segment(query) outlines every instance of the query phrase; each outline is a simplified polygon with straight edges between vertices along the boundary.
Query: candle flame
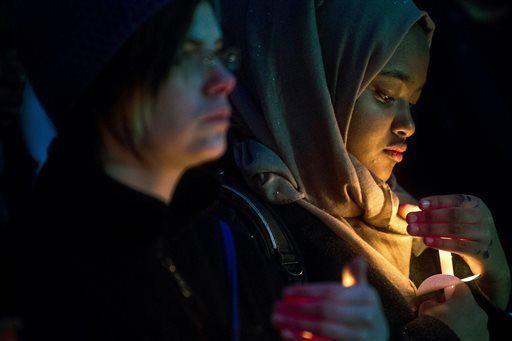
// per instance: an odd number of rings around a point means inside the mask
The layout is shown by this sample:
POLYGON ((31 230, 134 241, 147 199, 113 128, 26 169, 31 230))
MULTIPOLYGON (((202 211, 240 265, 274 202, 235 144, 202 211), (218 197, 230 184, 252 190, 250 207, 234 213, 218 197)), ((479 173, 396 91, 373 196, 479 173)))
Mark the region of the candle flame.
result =
POLYGON ((313 339, 313 334, 311 332, 307 331, 303 331, 301 335, 302 338, 305 339, 309 340, 313 339))
POLYGON ((345 266, 342 271, 342 285, 345 287, 350 287, 356 284, 356 280, 349 267, 347 266, 345 266))

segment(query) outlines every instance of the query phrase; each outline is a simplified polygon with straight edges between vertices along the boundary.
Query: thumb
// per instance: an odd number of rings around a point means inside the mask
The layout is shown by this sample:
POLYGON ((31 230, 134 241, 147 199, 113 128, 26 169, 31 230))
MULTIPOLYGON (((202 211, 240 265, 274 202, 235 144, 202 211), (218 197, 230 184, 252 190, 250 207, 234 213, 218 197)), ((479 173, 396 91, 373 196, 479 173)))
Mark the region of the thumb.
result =
POLYGON ((421 211, 417 205, 412 204, 408 203, 404 203, 404 204, 399 205, 397 215, 404 219, 406 219, 407 215, 412 212, 416 212, 421 211))
POLYGON ((430 299, 421 303, 421 304, 419 307, 419 316, 424 315, 430 310, 435 307, 441 304, 434 299, 430 299))
POLYGON ((343 272, 342 279, 343 285, 347 287, 351 286, 355 284, 367 284, 367 272, 368 266, 362 257, 358 256, 358 257, 354 258, 351 262, 344 267, 343 272))
POLYGON ((454 291, 451 299, 465 297, 472 296, 471 290, 470 290, 468 285, 466 283, 462 282, 454 286, 454 291))

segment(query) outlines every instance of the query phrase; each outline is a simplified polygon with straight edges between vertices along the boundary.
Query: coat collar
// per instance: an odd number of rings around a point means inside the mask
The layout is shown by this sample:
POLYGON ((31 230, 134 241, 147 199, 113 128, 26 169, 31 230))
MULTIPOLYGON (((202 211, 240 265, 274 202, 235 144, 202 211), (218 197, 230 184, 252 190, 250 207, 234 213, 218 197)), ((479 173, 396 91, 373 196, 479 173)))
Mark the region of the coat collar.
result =
POLYGON ((56 141, 52 145, 48 160, 41 172, 36 183, 36 197, 42 203, 60 211, 64 215, 67 210, 75 211, 78 207, 88 215, 97 216, 115 229, 120 229, 123 234, 133 234, 139 237, 147 234, 151 236, 164 233, 175 237, 184 229, 216 205, 217 195, 220 188, 220 183, 214 175, 201 168, 193 169, 185 173, 177 187, 170 206, 158 199, 134 189, 117 181, 106 174, 99 163, 93 158, 84 156, 72 151, 70 147, 62 148, 62 142, 56 141))

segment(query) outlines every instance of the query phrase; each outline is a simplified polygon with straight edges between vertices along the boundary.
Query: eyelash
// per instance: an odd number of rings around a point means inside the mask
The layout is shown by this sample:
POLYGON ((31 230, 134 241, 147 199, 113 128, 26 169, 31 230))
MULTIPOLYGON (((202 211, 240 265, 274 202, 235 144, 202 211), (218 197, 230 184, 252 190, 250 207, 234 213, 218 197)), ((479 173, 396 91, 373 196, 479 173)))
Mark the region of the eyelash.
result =
MULTIPOLYGON (((394 103, 397 99, 391 96, 386 95, 381 92, 377 90, 376 92, 375 90, 375 96, 378 101, 386 105, 390 105, 394 103)), ((413 103, 409 103, 409 107, 411 110, 414 106, 414 104, 413 103)))
POLYGON ((375 98, 380 102, 384 104, 389 105, 395 102, 396 100, 396 99, 390 96, 386 95, 381 92, 377 90, 376 92, 375 90, 375 98))

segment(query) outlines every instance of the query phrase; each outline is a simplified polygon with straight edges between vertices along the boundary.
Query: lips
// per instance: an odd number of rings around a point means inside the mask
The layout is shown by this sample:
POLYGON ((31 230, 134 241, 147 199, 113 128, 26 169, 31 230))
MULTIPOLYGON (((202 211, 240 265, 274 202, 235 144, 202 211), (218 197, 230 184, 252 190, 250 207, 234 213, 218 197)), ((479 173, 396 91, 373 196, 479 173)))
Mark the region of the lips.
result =
POLYGON ((229 124, 229 122, 231 115, 231 108, 229 107, 224 107, 217 109, 213 110, 206 114, 202 117, 202 121, 206 123, 217 124, 229 124))
POLYGON ((401 162, 403 159, 403 155, 407 149, 407 145, 404 143, 398 143, 389 146, 384 149, 384 153, 394 161, 397 162, 401 162))

